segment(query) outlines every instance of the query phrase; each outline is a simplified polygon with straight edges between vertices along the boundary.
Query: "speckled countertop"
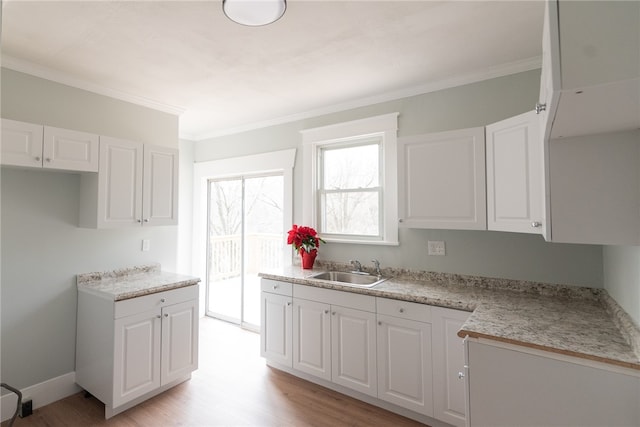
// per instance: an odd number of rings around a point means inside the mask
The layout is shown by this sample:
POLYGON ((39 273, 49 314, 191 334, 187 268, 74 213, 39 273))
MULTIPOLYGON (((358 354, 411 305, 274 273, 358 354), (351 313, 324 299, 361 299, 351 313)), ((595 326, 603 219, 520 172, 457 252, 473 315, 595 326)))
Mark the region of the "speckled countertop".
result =
POLYGON ((77 279, 78 290, 86 291, 118 301, 197 284, 200 282, 200 278, 161 271, 161 264, 150 264, 104 272, 97 272, 78 274, 77 279))
POLYGON ((350 266, 334 263, 327 263, 312 270, 303 270, 299 267, 292 267, 277 271, 259 273, 264 278, 426 304, 468 311, 471 315, 459 331, 459 335, 480 338, 486 338, 640 370, 640 331, 630 318, 604 290, 599 289, 440 273, 390 269, 383 270, 383 276, 392 278, 372 288, 360 288, 307 278, 312 274, 328 270, 348 271, 350 266))

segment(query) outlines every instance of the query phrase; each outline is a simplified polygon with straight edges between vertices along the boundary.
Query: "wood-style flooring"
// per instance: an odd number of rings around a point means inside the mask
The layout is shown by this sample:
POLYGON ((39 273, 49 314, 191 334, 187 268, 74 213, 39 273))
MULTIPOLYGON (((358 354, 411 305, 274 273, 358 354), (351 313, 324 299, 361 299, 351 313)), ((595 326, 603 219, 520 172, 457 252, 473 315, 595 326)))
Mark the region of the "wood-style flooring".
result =
POLYGON ((115 426, 119 427, 158 426, 328 426, 389 426, 398 427, 423 425, 411 420, 268 367, 259 355, 259 335, 213 319, 205 318, 200 321, 200 342, 199 369, 193 373, 192 379, 108 420, 104 420, 104 405, 95 398, 85 398, 81 392, 47 406, 34 410, 33 415, 16 421, 14 427, 47 426, 115 426))

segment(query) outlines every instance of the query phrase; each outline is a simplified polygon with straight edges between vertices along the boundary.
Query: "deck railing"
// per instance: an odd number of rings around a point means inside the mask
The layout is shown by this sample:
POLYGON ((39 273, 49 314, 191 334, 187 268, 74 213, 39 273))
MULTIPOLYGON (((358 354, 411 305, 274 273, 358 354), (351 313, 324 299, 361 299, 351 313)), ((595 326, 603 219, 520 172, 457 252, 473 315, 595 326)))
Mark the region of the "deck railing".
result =
MULTIPOLYGON (((248 274, 255 274, 261 271, 282 267, 283 261, 284 237, 280 234, 255 233, 246 235, 245 269, 248 274)), ((228 236, 212 236, 209 240, 210 249, 209 270, 209 279, 214 282, 239 276, 241 272, 241 254, 242 248, 241 235, 232 235, 228 236)))

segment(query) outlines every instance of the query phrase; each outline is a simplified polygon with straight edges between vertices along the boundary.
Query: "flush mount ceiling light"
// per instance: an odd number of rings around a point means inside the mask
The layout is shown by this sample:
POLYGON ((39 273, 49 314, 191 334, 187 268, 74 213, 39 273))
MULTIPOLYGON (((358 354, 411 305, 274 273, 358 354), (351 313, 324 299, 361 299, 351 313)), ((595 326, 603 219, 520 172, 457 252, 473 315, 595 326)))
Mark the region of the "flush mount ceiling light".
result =
POLYGON ((228 18, 237 23, 248 26, 261 26, 270 24, 276 21, 282 17, 286 9, 286 0, 223 0, 223 12, 228 18))

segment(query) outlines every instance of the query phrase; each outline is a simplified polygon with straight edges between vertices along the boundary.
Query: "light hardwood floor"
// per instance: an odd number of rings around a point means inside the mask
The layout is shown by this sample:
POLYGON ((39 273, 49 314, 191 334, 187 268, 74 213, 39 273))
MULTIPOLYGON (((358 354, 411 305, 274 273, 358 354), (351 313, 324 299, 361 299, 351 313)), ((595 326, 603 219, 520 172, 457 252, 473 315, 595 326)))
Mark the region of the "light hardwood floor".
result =
POLYGON ((33 415, 16 421, 14 427, 41 426, 116 426, 120 427, 149 426, 336 426, 422 426, 419 423, 302 380, 266 366, 264 360, 259 357, 259 335, 219 321, 204 317, 200 323, 200 340, 199 369, 193 374, 192 379, 108 420, 104 420, 104 406, 94 398, 85 398, 82 392, 47 406, 35 410, 33 415))

